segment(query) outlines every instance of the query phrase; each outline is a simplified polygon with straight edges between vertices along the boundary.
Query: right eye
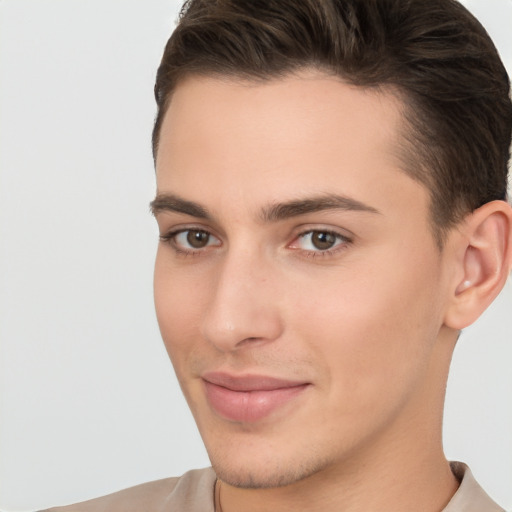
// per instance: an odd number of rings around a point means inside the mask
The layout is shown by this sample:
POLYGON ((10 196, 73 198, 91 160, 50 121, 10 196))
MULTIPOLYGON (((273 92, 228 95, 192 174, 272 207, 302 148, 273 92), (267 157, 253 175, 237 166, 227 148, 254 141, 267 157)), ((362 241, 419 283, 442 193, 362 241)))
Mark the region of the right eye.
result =
POLYGON ((221 242, 209 232, 201 229, 184 229, 169 234, 160 238, 163 239, 161 240, 170 242, 175 248, 177 250, 181 252, 194 252, 210 246, 220 246, 221 242))

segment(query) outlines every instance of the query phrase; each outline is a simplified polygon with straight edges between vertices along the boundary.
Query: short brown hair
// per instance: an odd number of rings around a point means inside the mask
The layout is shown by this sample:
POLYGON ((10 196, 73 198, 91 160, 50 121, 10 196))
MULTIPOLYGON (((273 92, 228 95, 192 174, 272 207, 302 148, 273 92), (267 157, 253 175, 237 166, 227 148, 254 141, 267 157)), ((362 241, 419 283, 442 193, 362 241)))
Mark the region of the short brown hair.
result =
POLYGON ((403 159, 405 172, 426 186, 431 193, 431 213, 437 239, 442 245, 443 233, 469 212, 492 200, 506 200, 512 123, 512 108, 509 79, 495 47, 484 28, 464 7, 454 0, 189 0, 183 6, 177 27, 168 41, 157 75, 155 90, 158 111, 153 132, 153 153, 156 160, 161 125, 176 84, 188 75, 219 75, 254 80, 266 80, 281 77, 307 67, 318 68, 349 83, 364 87, 385 87, 398 92, 404 103, 405 122, 403 159))

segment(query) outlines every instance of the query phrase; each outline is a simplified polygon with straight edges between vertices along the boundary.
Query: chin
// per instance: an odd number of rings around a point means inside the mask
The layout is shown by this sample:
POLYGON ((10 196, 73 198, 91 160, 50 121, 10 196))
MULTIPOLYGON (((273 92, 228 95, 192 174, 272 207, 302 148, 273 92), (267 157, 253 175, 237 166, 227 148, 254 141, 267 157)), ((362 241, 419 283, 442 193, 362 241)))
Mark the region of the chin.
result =
POLYGON ((258 489, 284 487, 295 483, 311 475, 308 471, 294 471, 289 468, 282 470, 268 470, 259 471, 249 467, 241 469, 219 467, 218 465, 213 465, 214 469, 219 479, 231 486, 246 489, 258 489))
POLYGON ((244 458, 242 451, 236 460, 225 460, 223 456, 219 461, 212 457, 212 465, 219 479, 225 483, 234 487, 248 489, 258 489, 282 487, 288 486, 310 477, 326 468, 328 463, 320 461, 300 461, 289 458, 279 457, 279 452, 273 457, 267 460, 256 460, 252 457, 248 456, 244 458))

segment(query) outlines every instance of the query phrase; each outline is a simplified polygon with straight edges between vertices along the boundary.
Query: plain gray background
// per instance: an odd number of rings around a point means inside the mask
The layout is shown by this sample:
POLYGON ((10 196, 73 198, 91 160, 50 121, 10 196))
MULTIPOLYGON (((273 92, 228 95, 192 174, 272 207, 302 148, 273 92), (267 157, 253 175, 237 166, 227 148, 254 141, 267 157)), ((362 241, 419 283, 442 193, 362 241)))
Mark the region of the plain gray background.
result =
MULTIPOLYGON (((0 509, 14 512, 79 501, 152 479, 178 474, 209 463, 173 373, 158 332, 152 304, 152 267, 158 232, 147 207, 155 188, 149 140, 155 111, 152 93, 155 70, 179 9, 176 1, 164 0, 0 0, 0 412, 0 509)), ((488 492, 504 506, 512 509, 512 287, 509 279, 507 289, 481 320, 463 334, 456 351, 448 392, 445 437, 447 457, 467 461, 488 492)), ((475 12, 494 37, 508 68, 512 71, 512 0, 467 0, 467 5, 475 12)))

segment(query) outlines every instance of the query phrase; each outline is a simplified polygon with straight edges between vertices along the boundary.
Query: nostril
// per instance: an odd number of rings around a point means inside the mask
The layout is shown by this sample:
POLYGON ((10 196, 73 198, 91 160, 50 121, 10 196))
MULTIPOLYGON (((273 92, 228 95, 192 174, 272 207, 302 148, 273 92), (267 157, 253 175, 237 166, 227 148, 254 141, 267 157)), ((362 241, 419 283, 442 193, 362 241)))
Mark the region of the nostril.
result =
POLYGON ((249 337, 243 340, 242 340, 238 343, 238 347, 246 346, 247 345, 251 345, 253 346, 259 343, 265 343, 265 339, 264 338, 256 337, 249 337))

